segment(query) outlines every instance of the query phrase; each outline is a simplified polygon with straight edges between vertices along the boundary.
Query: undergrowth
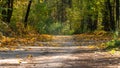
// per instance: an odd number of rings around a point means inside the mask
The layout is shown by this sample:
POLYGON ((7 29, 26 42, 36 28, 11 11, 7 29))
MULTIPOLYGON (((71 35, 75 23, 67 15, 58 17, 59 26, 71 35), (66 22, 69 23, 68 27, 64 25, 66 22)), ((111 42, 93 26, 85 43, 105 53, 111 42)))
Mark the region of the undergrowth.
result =
POLYGON ((120 42, 119 35, 118 31, 116 31, 113 36, 113 40, 110 41, 105 44, 106 48, 104 49, 109 50, 115 49, 116 50, 120 49, 120 42))
POLYGON ((106 43, 106 48, 105 49, 109 50, 113 49, 117 49, 120 48, 120 40, 113 40, 106 43))

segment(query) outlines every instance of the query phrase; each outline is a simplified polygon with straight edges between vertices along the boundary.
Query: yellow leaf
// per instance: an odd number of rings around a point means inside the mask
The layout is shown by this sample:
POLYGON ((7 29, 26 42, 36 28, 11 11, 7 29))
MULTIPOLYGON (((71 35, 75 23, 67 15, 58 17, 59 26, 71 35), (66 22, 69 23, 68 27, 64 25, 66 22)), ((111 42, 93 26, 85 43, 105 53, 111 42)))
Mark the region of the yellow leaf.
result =
POLYGON ((41 0, 40 1, 40 3, 43 3, 45 1, 41 0))
POLYGON ((116 51, 114 49, 109 52, 109 53, 114 54, 116 51))
POLYGON ((11 51, 15 50, 17 48, 10 48, 11 51))
POLYGON ((21 60, 18 60, 19 65, 21 62, 21 60))
POLYGON ((27 57, 28 59, 34 57, 30 54, 28 54, 27 57))
POLYGON ((92 45, 91 45, 87 47, 90 47, 88 48, 94 49, 96 47, 92 45))

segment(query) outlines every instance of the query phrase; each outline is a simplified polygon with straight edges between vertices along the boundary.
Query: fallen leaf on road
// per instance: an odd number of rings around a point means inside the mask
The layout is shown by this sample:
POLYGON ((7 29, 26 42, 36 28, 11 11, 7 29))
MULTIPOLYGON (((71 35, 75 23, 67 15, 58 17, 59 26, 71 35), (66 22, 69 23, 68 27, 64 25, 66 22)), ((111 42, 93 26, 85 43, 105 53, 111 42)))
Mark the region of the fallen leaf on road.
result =
POLYGON ((28 54, 27 57, 29 59, 33 57, 31 54, 28 54))

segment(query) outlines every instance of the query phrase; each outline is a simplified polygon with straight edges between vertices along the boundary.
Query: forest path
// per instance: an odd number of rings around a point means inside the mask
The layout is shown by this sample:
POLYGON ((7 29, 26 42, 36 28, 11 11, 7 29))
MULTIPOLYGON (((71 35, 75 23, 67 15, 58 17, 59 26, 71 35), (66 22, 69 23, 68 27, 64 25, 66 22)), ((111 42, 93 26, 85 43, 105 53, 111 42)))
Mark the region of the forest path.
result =
MULTIPOLYGON (((5 51, 0 51, 0 68, 119 68, 120 66, 120 53, 118 52, 116 52, 113 54, 109 52, 102 51, 97 49, 94 49, 88 46, 79 46, 73 45, 75 41, 75 37, 73 36, 54 36, 52 42, 57 44, 59 41, 59 45, 61 41, 61 44, 65 46, 63 47, 47 47, 31 46, 21 47, 21 48, 10 51, 9 50, 5 51)), ((44 43, 45 45, 45 42, 44 43)), ((48 45, 48 42, 47 43, 48 45)))
POLYGON ((41 45, 48 46, 57 46, 61 47, 66 46, 82 46, 95 45, 103 43, 108 41, 110 40, 105 38, 107 37, 103 38, 105 37, 98 37, 98 39, 95 38, 97 37, 91 36, 80 36, 80 37, 76 35, 54 35, 51 41, 45 42, 36 42, 36 45, 43 44, 41 45), (100 38, 100 39, 99 40, 99 38, 100 38))

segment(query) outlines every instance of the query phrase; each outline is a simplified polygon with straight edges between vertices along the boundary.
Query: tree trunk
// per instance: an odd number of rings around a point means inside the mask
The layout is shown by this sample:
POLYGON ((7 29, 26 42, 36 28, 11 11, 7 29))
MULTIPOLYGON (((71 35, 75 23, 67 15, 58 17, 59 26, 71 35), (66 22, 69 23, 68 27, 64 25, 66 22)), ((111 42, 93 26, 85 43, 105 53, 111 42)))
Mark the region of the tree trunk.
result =
POLYGON ((109 10, 110 22, 110 28, 112 29, 109 29, 115 31, 115 25, 114 16, 112 8, 110 1, 111 0, 107 0, 107 2, 109 10))
POLYGON ((119 0, 116 0, 116 27, 118 31, 119 25, 119 0))
POLYGON ((24 22, 24 26, 26 29, 27 25, 28 19, 29 14, 32 1, 33 0, 29 0, 28 6, 25 18, 24 22))
POLYGON ((94 18, 92 26, 92 31, 96 30, 97 29, 98 19, 98 11, 96 15, 94 15, 95 20, 94 18))
POLYGON ((66 9, 65 0, 62 0, 61 4, 62 2, 61 7, 61 22, 65 22, 66 20, 66 9))
POLYGON ((8 6, 7 17, 7 21, 9 24, 12 16, 13 8, 13 1, 15 0, 8 0, 8 6))
POLYGON ((2 21, 9 23, 10 23, 11 18, 12 16, 13 8, 13 4, 14 0, 7 0, 5 4, 4 3, 2 7, 5 8, 7 8, 7 12, 4 8, 2 11, 2 21))
POLYGON ((92 15, 88 15, 87 20, 88 24, 87 22, 87 30, 92 31, 92 27, 93 29, 92 25, 93 21, 92 23, 92 15))
POLYGON ((72 0, 68 0, 69 9, 70 8, 72 8, 72 0))
POLYGON ((107 0, 105 3, 105 8, 103 10, 103 23, 102 23, 104 27, 104 30, 107 31, 115 31, 115 25, 114 14, 114 10, 113 10, 111 5, 110 0, 107 0))
POLYGON ((61 22, 62 23, 66 21, 67 20, 66 11, 66 6, 67 8, 66 4, 67 5, 65 0, 60 0, 60 3, 58 0, 57 5, 57 13, 56 14, 57 20, 61 22))
MULTIPOLYGON (((7 22, 7 11, 4 9, 3 9, 1 15, 2 13, 2 21, 7 22)), ((3 5, 2 8, 7 8, 6 7, 6 5, 3 5)))

